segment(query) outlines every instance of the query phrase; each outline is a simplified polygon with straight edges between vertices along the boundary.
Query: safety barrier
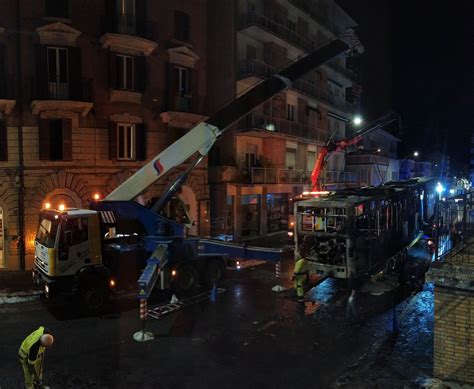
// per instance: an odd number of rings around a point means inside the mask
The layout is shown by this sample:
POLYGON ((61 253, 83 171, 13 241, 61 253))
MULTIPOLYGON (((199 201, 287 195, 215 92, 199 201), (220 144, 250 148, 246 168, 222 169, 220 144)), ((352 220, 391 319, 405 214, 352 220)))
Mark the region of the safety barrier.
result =
POLYGON ((147 300, 146 298, 142 298, 141 300, 140 298, 140 318, 142 327, 140 331, 136 332, 133 336, 134 340, 141 342, 150 341, 154 339, 154 337, 152 333, 146 330, 147 315, 148 311, 147 304, 147 300))
POLYGON ((279 292, 284 291, 285 289, 284 287, 279 284, 281 271, 281 262, 279 261, 278 260, 275 264, 275 272, 276 280, 277 284, 273 287, 272 286, 272 291, 279 292))

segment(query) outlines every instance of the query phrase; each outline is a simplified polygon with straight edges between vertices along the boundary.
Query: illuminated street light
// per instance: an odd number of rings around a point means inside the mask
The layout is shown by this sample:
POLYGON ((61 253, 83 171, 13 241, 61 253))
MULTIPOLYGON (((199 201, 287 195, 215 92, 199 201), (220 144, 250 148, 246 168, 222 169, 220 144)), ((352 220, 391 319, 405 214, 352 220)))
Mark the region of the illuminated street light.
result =
POLYGON ((50 209, 51 207, 51 205, 48 201, 45 205, 45 206, 46 209, 50 209))
POLYGON ((362 116, 356 115, 353 119, 353 124, 357 126, 361 125, 363 121, 361 117, 362 116))
POLYGON ((414 157, 418 157, 419 156, 419 152, 418 151, 414 151, 413 155, 414 157))
POLYGON ((60 204, 59 206, 59 210, 62 211, 66 210, 65 209, 65 205, 64 204, 60 204))
POLYGON ((440 194, 445 190, 445 189, 440 182, 438 182, 436 188, 437 193, 440 194))

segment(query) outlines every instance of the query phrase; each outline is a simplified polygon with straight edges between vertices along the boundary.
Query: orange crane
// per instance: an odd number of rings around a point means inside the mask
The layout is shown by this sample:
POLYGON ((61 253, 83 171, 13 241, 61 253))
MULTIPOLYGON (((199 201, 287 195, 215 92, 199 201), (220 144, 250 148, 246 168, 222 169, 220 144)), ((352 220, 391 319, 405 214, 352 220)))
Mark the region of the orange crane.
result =
POLYGON ((324 189, 319 184, 319 178, 326 162, 330 154, 344 150, 349 146, 357 144, 365 135, 382 128, 394 122, 399 120, 398 115, 393 112, 388 113, 367 126, 356 132, 352 138, 348 138, 336 141, 329 139, 325 146, 322 147, 315 164, 311 176, 312 186, 311 184, 311 193, 320 192, 324 189))

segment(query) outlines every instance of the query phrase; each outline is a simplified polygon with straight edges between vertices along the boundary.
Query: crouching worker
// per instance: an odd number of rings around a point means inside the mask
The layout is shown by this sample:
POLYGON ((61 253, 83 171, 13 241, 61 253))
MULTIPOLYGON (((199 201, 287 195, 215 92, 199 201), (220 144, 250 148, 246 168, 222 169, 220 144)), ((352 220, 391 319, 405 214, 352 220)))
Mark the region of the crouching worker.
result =
POLYGON ((299 301, 304 301, 304 284, 308 281, 309 277, 309 266, 308 262, 306 258, 308 251, 306 245, 301 245, 299 251, 299 255, 295 261, 294 272, 294 285, 298 300, 299 301))
POLYGON ((44 353, 46 349, 52 346, 54 339, 48 330, 41 326, 25 338, 20 347, 19 352, 20 362, 23 369, 25 381, 25 388, 30 389, 45 387, 42 384, 44 353))

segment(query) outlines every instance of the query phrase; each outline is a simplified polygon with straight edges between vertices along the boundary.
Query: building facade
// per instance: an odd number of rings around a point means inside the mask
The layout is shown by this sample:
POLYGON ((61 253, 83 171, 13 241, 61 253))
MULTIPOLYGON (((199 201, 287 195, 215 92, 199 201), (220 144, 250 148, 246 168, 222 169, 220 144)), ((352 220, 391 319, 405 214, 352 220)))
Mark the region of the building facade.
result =
MULTIPOLYGON (((205 0, 173 2, 137 0, 115 0, 86 2, 78 0, 28 0, 16 1, 0 0, 0 29, 0 269, 29 269, 33 265, 34 243, 39 211, 48 203, 55 207, 62 203, 67 207, 86 207, 95 192, 103 197, 155 155, 208 115, 206 66, 208 50, 207 33, 207 4, 205 0)), ((194 171, 180 195, 196 222, 191 234, 209 235, 209 197, 206 161, 194 171)), ((139 200, 144 204, 157 197, 178 172, 173 172, 164 180, 148 189, 139 200)))
MULTIPOLYGON (((353 116, 353 107, 347 100, 346 92, 352 88, 355 78, 354 74, 346 65, 345 57, 341 56, 306 75, 286 91, 281 93, 246 116, 223 137, 210 157, 209 177, 211 198, 211 228, 214 235, 224 234, 230 239, 241 240, 287 229, 290 204, 293 197, 308 189, 312 170, 320 149, 333 133, 339 137, 344 137, 346 124, 353 116)), ((357 25, 335 2, 323 0, 238 0, 226 2, 228 15, 213 25, 221 41, 210 44, 221 49, 222 67, 231 66, 234 70, 225 74, 216 66, 211 74, 221 74, 213 80, 221 84, 211 88, 211 101, 229 101, 293 61, 328 42, 347 28, 357 25)), ((330 158, 325 174, 326 181, 339 180, 344 169, 344 157, 336 154, 330 158)), ((220 9, 219 3, 210 1, 214 8, 220 9)))

